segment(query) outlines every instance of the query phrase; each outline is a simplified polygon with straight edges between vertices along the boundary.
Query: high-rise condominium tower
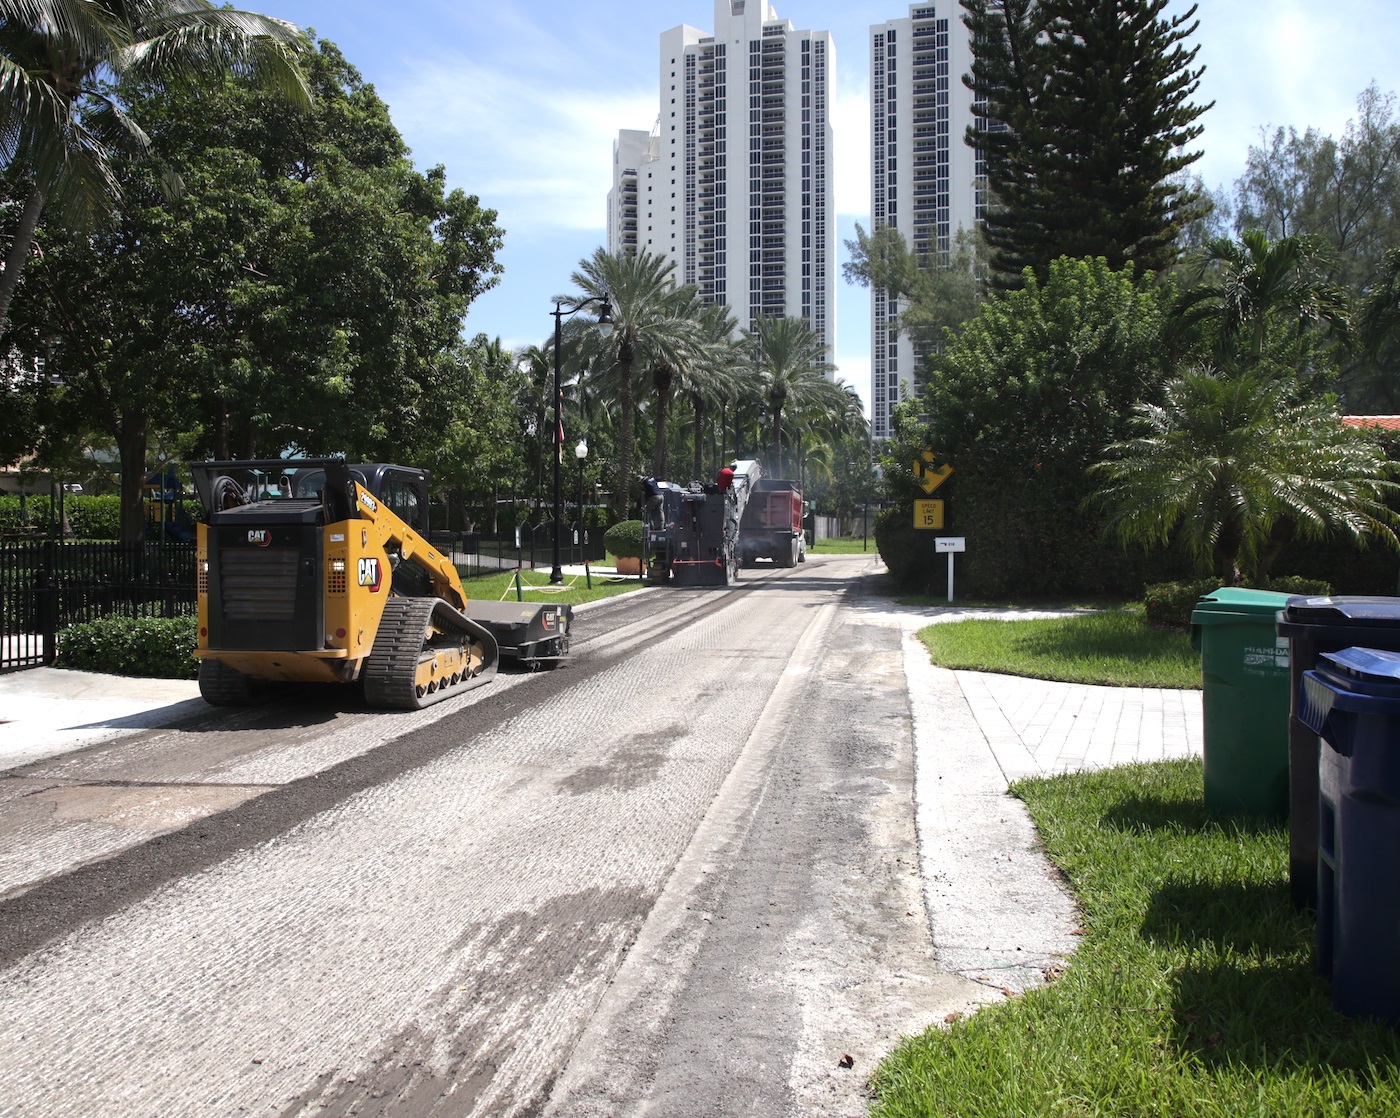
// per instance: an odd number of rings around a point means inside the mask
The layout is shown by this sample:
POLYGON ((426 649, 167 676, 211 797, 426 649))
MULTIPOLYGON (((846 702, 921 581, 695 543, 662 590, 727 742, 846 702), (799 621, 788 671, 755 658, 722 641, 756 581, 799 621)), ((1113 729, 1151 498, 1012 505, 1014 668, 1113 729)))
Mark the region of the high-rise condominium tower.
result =
MULTIPOLYGON (((971 232, 980 218, 984 188, 978 152, 964 144, 964 132, 977 121, 972 93, 961 80, 971 70, 972 46, 956 0, 911 5, 909 16, 871 27, 872 161, 872 227, 895 226, 914 251, 934 257, 950 250, 960 227, 971 232)), ((891 335, 900 308, 884 289, 872 289, 871 425, 874 438, 889 437, 893 407, 911 391, 917 362, 922 358, 907 337, 891 335)))
POLYGON ((768 0, 715 0, 713 35, 682 25, 661 33, 659 122, 652 134, 623 130, 614 145, 614 183, 608 203, 609 251, 647 251, 675 261, 677 281, 695 284, 706 299, 729 305, 740 325, 748 327, 759 315, 805 317, 834 356, 836 240, 830 107, 834 86, 834 57, 829 32, 796 31, 789 20, 779 20, 768 0))

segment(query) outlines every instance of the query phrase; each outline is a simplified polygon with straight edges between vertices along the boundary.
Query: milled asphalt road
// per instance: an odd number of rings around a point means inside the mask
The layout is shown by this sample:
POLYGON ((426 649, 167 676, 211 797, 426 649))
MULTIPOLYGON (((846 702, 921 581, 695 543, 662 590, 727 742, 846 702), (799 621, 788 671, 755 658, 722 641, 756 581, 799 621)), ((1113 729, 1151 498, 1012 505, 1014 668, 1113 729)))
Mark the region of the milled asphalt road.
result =
MULTIPOLYGON (((634 694, 678 672, 698 676, 688 706, 621 729, 630 746, 589 758, 567 732, 578 700, 532 705, 528 721, 471 748, 466 769, 448 753, 387 785, 369 786, 324 818, 183 878, 104 923, 122 929, 123 956, 100 961, 83 949, 96 929, 17 961, 1 979, 0 1087, 47 1082, 62 1068, 35 1068, 32 1056, 46 1051, 82 1083, 96 1065, 108 1075, 42 1112, 215 1114, 229 1098, 266 1100, 333 1069, 298 1105, 256 1112, 530 1112, 545 1104, 550 1114, 863 1114, 865 1077, 899 1035, 1035 984, 1074 950, 1075 908, 1041 853, 1022 804, 1004 794, 1009 781, 1030 775, 1200 753, 1200 694, 1071 686, 933 668, 912 633, 925 622, 966 616, 960 609, 913 611, 863 594, 804 614, 780 608, 762 619, 774 631, 799 622, 797 652, 771 669, 696 615, 690 640, 668 645, 649 667, 619 659, 615 686, 634 694), (176 1015, 156 1034, 135 1007, 186 1005, 184 982, 218 974, 195 1021, 176 1015), (72 1007, 111 1022, 111 1056, 62 1042, 72 1007), (196 1087, 169 1096, 166 1110, 142 1110, 143 1086, 156 1069, 196 1087), (405 983, 442 991, 437 1011, 394 1018, 405 983), (541 835, 550 854, 522 867, 503 833, 541 835), (571 824, 559 810, 615 797, 618 815, 601 835, 595 809, 571 824), (365 1067, 337 1071, 337 1052, 378 1052, 365 1067), (412 929, 382 909, 393 895, 413 905, 412 929), (741 696, 730 681, 736 669, 771 681, 741 696), (280 1020, 280 1034, 244 1034, 238 1020, 280 1020), (238 925, 189 920, 192 911, 237 912, 238 925), (564 1068, 544 1092, 532 1073, 554 1060, 564 1068), (519 976, 509 1003, 495 993, 501 971, 519 976), (444 935, 456 943, 447 979, 436 946, 444 935), (608 888, 587 862, 608 848, 608 888), (404 803, 447 805, 443 813, 402 814, 404 803), (547 820, 528 788, 553 788, 547 820), (398 1101, 381 1111, 357 1081, 398 1101), (261 1035, 258 1053, 239 1049, 238 1035, 261 1035), (651 823, 637 828, 638 803, 650 803, 651 823), (587 841, 548 845, 581 827, 587 841), (147 1053, 132 1062, 132 1029, 147 1053)), ((188 688, 45 671, 0 676, 0 770, 103 743, 110 771, 140 760, 144 727, 203 715, 188 688)), ((289 774, 234 749, 221 787, 253 797, 289 774)), ((296 761, 304 780, 351 748, 349 729, 341 746, 317 747, 296 761)), ((0 780, 0 835, 14 804, 0 780)), ((123 805, 105 803, 108 830, 119 831, 123 805)), ((849 560, 840 571, 868 576, 871 560, 849 560)), ((40 1112, 7 1104, 0 1088, 0 1115, 40 1112)), ((590 727, 601 742, 615 733, 600 721, 590 727)), ((79 818, 93 805, 56 806, 79 818)), ((174 808, 168 826, 189 828, 174 808)))

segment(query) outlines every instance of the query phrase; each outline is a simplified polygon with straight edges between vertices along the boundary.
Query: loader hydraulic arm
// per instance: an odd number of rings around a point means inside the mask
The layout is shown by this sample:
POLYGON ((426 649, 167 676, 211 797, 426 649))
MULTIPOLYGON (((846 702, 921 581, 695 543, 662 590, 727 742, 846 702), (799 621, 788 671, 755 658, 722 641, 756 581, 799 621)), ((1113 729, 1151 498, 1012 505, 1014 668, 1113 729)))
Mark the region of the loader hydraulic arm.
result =
POLYGON ((357 481, 353 481, 355 512, 361 520, 368 521, 376 539, 387 552, 397 551, 402 562, 412 563, 425 572, 431 582, 434 594, 461 610, 467 606, 467 597, 456 569, 450 558, 441 554, 425 539, 357 481))

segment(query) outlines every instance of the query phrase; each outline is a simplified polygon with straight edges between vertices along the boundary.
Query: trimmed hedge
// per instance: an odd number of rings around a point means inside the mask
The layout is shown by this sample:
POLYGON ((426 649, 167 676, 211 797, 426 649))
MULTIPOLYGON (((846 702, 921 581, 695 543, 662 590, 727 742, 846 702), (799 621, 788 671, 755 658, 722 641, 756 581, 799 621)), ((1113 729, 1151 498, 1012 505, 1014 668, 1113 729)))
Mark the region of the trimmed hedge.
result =
POLYGON ((617 523, 608 528, 604 537, 604 544, 607 551, 620 558, 641 558, 643 541, 643 522, 639 520, 630 520, 617 523))
POLYGON ((174 679, 193 679, 197 673, 197 662, 193 654, 197 641, 197 618, 135 618, 111 617, 98 621, 71 626, 60 634, 57 667, 119 675, 174 679))
MULTIPOLYGON (((1200 599, 1227 585, 1219 578, 1163 583, 1148 586, 1144 593, 1145 615, 1149 621, 1160 626, 1176 629, 1190 629, 1190 616, 1200 599)), ((1295 576, 1287 576, 1266 581, 1264 586, 1254 588, 1294 595, 1329 595, 1333 592, 1326 581, 1295 576)))
MULTIPOLYGON (((115 495, 90 496, 75 495, 66 497, 64 507, 73 538, 90 540, 116 540, 120 538, 120 498, 115 495)), ((20 501, 18 495, 0 494, 0 534, 19 532, 25 523, 20 514, 20 501)), ((45 495, 26 496, 27 524, 47 529, 50 519, 50 498, 45 495)), ((196 500, 182 500, 176 515, 188 524, 203 520, 202 505, 196 500)))

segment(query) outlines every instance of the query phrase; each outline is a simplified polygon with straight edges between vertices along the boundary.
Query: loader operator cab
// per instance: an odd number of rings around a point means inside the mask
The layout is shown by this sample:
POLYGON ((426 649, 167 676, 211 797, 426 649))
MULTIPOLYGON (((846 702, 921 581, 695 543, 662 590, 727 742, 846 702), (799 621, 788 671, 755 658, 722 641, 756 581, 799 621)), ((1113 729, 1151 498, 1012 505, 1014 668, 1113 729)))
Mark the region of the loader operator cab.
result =
MULTIPOLYGON (((294 466, 279 470, 275 463, 261 462, 239 470, 205 471, 203 477, 197 477, 196 488, 201 489, 201 483, 210 490, 210 507, 221 512, 228 512, 242 507, 260 503, 259 515, 279 514, 299 519, 322 505, 327 484, 327 472, 323 466, 294 466)), ((416 532, 426 536, 428 531, 427 475, 423 470, 382 463, 348 466, 349 477, 358 482, 416 532)), ((199 463, 195 468, 200 471, 207 464, 199 463)))

